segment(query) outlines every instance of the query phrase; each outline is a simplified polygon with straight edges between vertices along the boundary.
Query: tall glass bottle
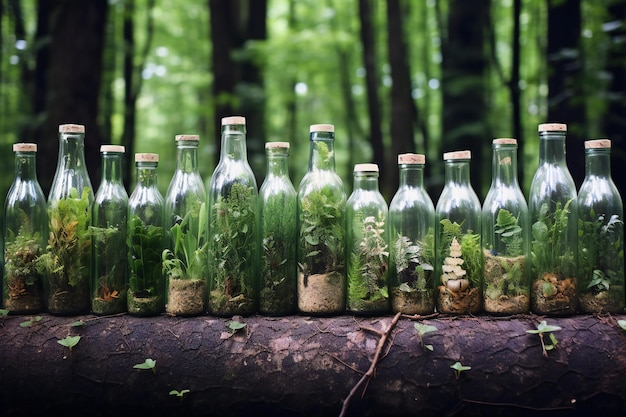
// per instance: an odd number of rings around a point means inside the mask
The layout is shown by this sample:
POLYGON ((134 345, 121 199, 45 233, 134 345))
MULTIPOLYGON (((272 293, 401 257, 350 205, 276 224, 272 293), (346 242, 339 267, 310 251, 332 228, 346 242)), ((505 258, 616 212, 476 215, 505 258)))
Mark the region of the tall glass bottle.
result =
POLYGON ((160 155, 153 153, 139 153, 135 155, 136 175, 136 185, 129 199, 128 222, 128 240, 129 286, 127 298, 128 314, 140 316, 154 316, 163 312, 165 304, 165 284, 162 272, 161 261, 162 252, 165 248, 164 215, 164 200, 158 188, 157 179, 157 169, 160 155))
POLYGON ((599 313, 604 312, 623 313, 625 301, 623 221, 623 202, 611 175, 610 157, 611 153, 611 141, 607 139, 585 141, 585 178, 578 193, 579 232, 578 248, 579 308, 584 313, 599 313))
POLYGON ((265 145, 267 161, 267 175, 259 190, 259 214, 261 250, 260 275, 261 279, 259 297, 259 310, 262 314, 271 315, 284 315, 293 313, 296 309, 296 248, 294 244, 297 238, 296 217, 297 194, 289 177, 288 166, 288 160, 290 147, 288 142, 269 142, 265 145))
POLYGON ((492 141, 492 182, 482 207, 482 241, 484 261, 484 275, 483 298, 485 312, 500 315, 528 313, 530 305, 530 267, 529 263, 530 243, 530 227, 527 203, 518 183, 517 174, 517 139, 499 138, 492 141))
POLYGON ((224 117, 222 123, 221 148, 220 159, 207 186, 209 203, 209 269, 210 277, 209 310, 213 315, 230 316, 234 314, 249 315, 256 313, 258 299, 257 294, 258 254, 258 190, 256 180, 247 159, 245 118, 240 116, 224 117))
POLYGON ((37 259, 44 252, 48 235, 48 222, 46 200, 37 178, 36 171, 36 159, 37 145, 33 143, 17 143, 12 146, 15 153, 15 177, 6 197, 4 208, 3 240, 4 256, 3 292, 4 308, 15 314, 25 314, 41 312, 44 308, 43 277, 37 269, 37 259))
POLYGON ((297 297, 299 312, 317 315, 340 314, 344 312, 346 304, 345 215, 347 196, 342 180, 335 171, 334 142, 334 126, 330 124, 310 125, 310 150, 308 170, 300 182, 298 193, 298 228, 297 253, 298 275, 297 297))
POLYGON ((578 304, 576 272, 577 264, 577 230, 578 216, 576 187, 566 164, 565 149, 567 125, 558 123, 546 123, 538 126, 540 142, 539 153, 539 165, 532 181, 528 200, 530 221, 532 226, 531 253, 531 309, 534 313, 544 315, 570 315, 576 313, 578 304))
POLYGON ((444 153, 445 184, 436 206, 435 242, 436 252, 436 276, 440 277, 437 296, 437 309, 440 313, 459 314, 475 314, 481 311, 482 297, 483 263, 481 244, 481 206, 478 198, 470 183, 470 166, 471 154, 469 150, 444 153))
POLYGON ((127 224, 128 196, 122 181, 122 160, 125 150, 124 146, 112 145, 102 145, 100 149, 102 157, 102 179, 95 196, 92 212, 92 240, 93 250, 92 255, 93 263, 91 292, 92 290, 91 309, 94 314, 107 315, 126 312, 127 308, 128 262, 126 242, 127 236, 127 224))
POLYGON ((399 187, 389 206, 390 246, 390 272, 389 285, 392 311, 407 314, 416 314, 423 315, 433 313, 435 309, 434 248, 435 210, 434 205, 423 184, 425 156, 420 154, 402 154, 398 156, 399 174, 399 187))
POLYGON ((203 182, 198 170, 198 155, 199 135, 177 135, 175 139, 177 148, 177 163, 175 172, 168 187, 165 198, 165 206, 166 248, 163 253, 163 270, 166 281, 166 313, 173 315, 190 316, 203 314, 205 310, 207 281, 208 277, 206 193, 203 182))
POLYGON ((59 127, 59 138, 60 144, 57 168, 48 198, 49 228, 49 239, 46 253, 42 257, 39 265, 48 272, 45 284, 48 312, 60 315, 69 315, 85 313, 90 310, 90 279, 92 246, 91 233, 92 207, 94 200, 94 193, 85 163, 84 147, 85 129, 83 125, 66 124, 59 127))
POLYGON ((354 165, 354 184, 353 191, 347 201, 346 206, 346 251, 347 273, 347 310, 357 314, 377 314, 389 312, 389 293, 388 288, 389 252, 388 205, 380 192, 378 183, 379 171, 377 164, 367 163, 354 165))

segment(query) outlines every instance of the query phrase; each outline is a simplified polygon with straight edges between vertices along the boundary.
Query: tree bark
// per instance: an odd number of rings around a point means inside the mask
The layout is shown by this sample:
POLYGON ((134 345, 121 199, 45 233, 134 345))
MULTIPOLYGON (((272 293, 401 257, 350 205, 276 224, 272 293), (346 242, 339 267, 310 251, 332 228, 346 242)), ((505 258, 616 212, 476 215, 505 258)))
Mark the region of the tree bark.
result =
POLYGON ((422 335, 424 343, 434 346, 432 351, 422 347, 412 319, 404 317, 393 327, 391 317, 350 317, 315 318, 298 316, 272 318, 257 316, 242 318, 247 327, 234 335, 228 330, 228 319, 209 316, 184 318, 163 316, 143 319, 126 315, 107 317, 57 317, 44 314, 28 328, 19 325, 29 318, 11 315, 0 322, 0 414, 7 417, 55 414, 90 416, 117 416, 121 415, 338 416, 347 395, 369 368, 381 336, 371 329, 383 332, 392 326, 372 379, 350 401, 346 416, 460 415, 519 416, 540 415, 621 415, 626 405, 626 332, 617 326, 616 317, 579 316, 547 319, 548 324, 563 328, 555 333, 559 346, 543 357, 538 335, 526 333, 545 318, 529 315, 506 318, 480 317, 447 317, 421 318, 419 322, 435 326, 439 330, 422 335), (70 350, 56 342, 68 335, 81 335, 81 341, 70 350), (133 369, 148 358, 156 361, 155 371, 133 369), (471 368, 456 377, 451 365, 458 361, 471 368), (170 394, 171 390, 190 390, 182 398, 170 394), (69 326, 79 319, 86 324, 76 327, 69 326))

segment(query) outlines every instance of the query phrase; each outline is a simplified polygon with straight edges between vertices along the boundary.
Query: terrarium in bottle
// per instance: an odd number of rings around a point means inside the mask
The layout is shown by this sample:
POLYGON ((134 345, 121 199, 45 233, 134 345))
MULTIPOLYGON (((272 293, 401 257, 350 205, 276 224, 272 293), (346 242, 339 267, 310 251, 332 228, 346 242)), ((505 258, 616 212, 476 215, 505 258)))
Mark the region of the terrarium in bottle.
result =
POLYGON ((125 150, 124 146, 112 145, 102 145, 100 149, 102 157, 102 179, 95 196, 92 212, 92 227, 93 263, 91 292, 92 290, 91 309, 94 314, 107 315, 126 312, 127 306, 127 289, 128 251, 126 246, 127 226, 128 196, 122 181, 122 160, 125 150))
POLYGON ((257 284, 259 243, 257 238, 258 228, 258 190, 256 180, 247 159, 245 117, 232 116, 222 118, 220 159, 207 186, 209 210, 209 272, 210 276, 209 313, 221 316, 244 315, 254 314, 257 309, 257 284))
POLYGON ((354 165, 354 183, 353 190, 346 203, 347 310, 356 314, 381 314, 389 311, 388 277, 389 273, 389 251, 388 206, 379 190, 378 184, 379 170, 376 164, 367 163, 354 165))
POLYGON ((440 277, 437 293, 437 309, 439 313, 458 314, 475 314, 481 311, 482 297, 483 264, 481 242, 481 206, 477 196, 470 183, 470 168, 471 154, 469 150, 444 153, 445 184, 436 206, 435 242, 436 252, 436 276, 440 277))
POLYGON ((68 315, 87 313, 90 309, 90 279, 92 244, 91 234, 92 206, 94 199, 94 194, 85 163, 84 145, 85 129, 83 125, 67 124, 59 126, 59 138, 60 144, 57 167, 48 198, 49 238, 46 253, 39 258, 38 267, 46 273, 45 285, 47 310, 51 314, 68 315))
POLYGON ((423 315, 433 313, 435 309, 434 248, 435 209, 432 200, 424 188, 423 180, 424 176, 425 156, 421 154, 402 154, 398 156, 399 176, 399 186, 389 206, 390 252, 390 271, 389 284, 391 307, 394 312, 423 315))
POLYGON ((163 312, 165 303, 165 284, 161 264, 161 257, 164 250, 165 237, 163 213, 164 207, 164 200, 157 186, 157 169, 160 155, 153 153, 139 153, 135 155, 136 175, 136 185, 129 199, 127 239, 128 245, 129 281, 127 309, 129 314, 140 316, 154 316, 163 312))
POLYGON ((342 181, 335 171, 334 140, 334 126, 329 124, 310 125, 310 149, 308 171, 301 180, 298 191, 298 229, 297 252, 298 278, 297 292, 298 308, 300 312, 315 315, 342 314, 345 310, 346 301, 345 222, 345 214, 347 195, 342 181))
POLYGON ((528 201, 531 226, 531 311, 543 315, 571 315, 576 313, 578 302, 576 272, 577 266, 578 215, 576 187, 566 164, 566 140, 567 125, 558 123, 546 123, 538 126, 540 142, 539 149, 539 164, 532 181, 528 201))
POLYGON ((586 313, 622 313, 625 301, 623 223, 623 202, 611 175, 611 141, 607 139, 585 141, 585 178, 577 195, 579 220, 578 243, 578 277, 579 309, 586 313))
POLYGON ((527 203, 518 183, 517 174, 517 139, 499 138, 492 141, 492 182, 482 207, 482 240, 484 263, 483 307, 485 312, 497 315, 521 314, 529 312, 530 302, 530 267, 529 263, 530 239, 530 227, 527 203))
POLYGON ((265 145, 267 161, 267 175, 260 188, 259 195, 259 216, 260 228, 259 237, 261 242, 260 273, 259 310, 262 314, 271 315, 284 315, 293 313, 296 309, 296 249, 295 242, 297 237, 296 216, 297 193, 289 177, 288 166, 288 160, 290 147, 288 142, 269 142, 265 145))
POLYGON ((199 135, 179 135, 175 137, 177 150, 176 155, 177 160, 175 172, 170 182, 166 193, 164 210, 165 214, 166 248, 163 252, 162 265, 166 283, 166 313, 172 315, 191 316, 205 313, 208 270, 207 249, 208 251, 207 232, 206 192, 198 168, 198 155, 199 135))
POLYGON ((36 171, 36 159, 37 145, 33 143, 17 143, 12 146, 15 153, 15 177, 6 197, 4 208, 3 241, 4 254, 3 299, 4 308, 13 314, 24 314, 41 312, 44 308, 43 276, 37 269, 37 261, 44 251, 47 243, 48 231, 48 222, 46 200, 37 178, 36 171))

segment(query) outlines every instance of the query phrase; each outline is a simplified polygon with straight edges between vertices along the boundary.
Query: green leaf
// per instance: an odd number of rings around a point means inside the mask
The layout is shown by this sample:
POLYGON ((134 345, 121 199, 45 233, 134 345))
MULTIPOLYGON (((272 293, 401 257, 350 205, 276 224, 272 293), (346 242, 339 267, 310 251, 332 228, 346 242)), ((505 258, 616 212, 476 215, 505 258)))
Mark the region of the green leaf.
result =
POLYGON ((156 361, 150 358, 147 358, 143 363, 137 364, 132 367, 135 369, 139 369, 146 370, 151 369, 154 371, 156 365, 156 361))
POLYGON ((238 321, 237 321, 232 320, 227 323, 228 328, 233 332, 236 332, 246 327, 246 324, 238 321))
POLYGON ((458 361, 451 365, 452 370, 453 369, 459 372, 466 371, 471 369, 471 366, 467 366, 463 365, 458 361))
POLYGON ((64 346, 70 348, 70 352, 74 346, 77 345, 81 338, 81 336, 71 336, 67 335, 65 339, 57 340, 58 343, 64 346))
POLYGON ((626 320, 618 320, 617 322, 620 327, 624 330, 626 330, 626 320))
POLYGON ((437 327, 431 325, 427 325, 419 323, 414 323, 414 327, 418 332, 421 336, 427 333, 437 331, 437 327))
POLYGON ((85 325, 85 322, 81 320, 80 320, 73 322, 68 326, 73 327, 77 327, 85 325))

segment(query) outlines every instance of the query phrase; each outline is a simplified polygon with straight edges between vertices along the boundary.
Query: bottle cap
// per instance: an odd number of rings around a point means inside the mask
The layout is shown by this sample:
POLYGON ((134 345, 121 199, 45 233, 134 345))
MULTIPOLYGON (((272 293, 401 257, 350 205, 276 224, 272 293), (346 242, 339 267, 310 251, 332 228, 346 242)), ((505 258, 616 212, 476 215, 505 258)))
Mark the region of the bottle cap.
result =
POLYGON ((377 164, 371 163, 364 163, 360 164, 355 164, 354 167, 354 172, 379 172, 379 169, 377 164))
POLYGON ((467 159, 471 159, 471 151, 467 150, 463 151, 456 151, 444 153, 443 156, 444 161, 448 160, 467 159))
POLYGON ((85 127, 84 125, 76 124, 63 124, 59 125, 59 133, 84 133, 85 131, 85 127))
POLYGON ((125 148, 124 146, 116 145, 102 145, 100 148, 100 152, 104 153, 105 152, 125 153, 125 148))
POLYGON ((135 156, 135 162, 158 162, 159 160, 159 155, 155 153, 136 153, 135 156))
POLYGON ((221 122, 222 126, 227 125, 245 125, 246 121, 245 117, 241 116, 230 116, 228 117, 222 117, 221 122))
POLYGON ((539 124, 538 128, 538 132, 558 131, 567 132, 567 125, 562 123, 542 123, 544 124, 539 124))
POLYGON ((33 143, 17 143, 13 145, 13 151, 16 152, 37 152, 37 144, 33 143))
POLYGON ((334 132, 334 125, 332 124, 312 124, 314 125, 310 125, 310 133, 315 132, 334 132))
POLYGON ((283 148, 288 149, 291 147, 290 146, 289 142, 281 142, 275 141, 277 142, 266 142, 265 144, 265 148, 268 149, 283 148))
POLYGON ((492 143, 495 145, 515 145, 517 144, 517 140, 513 138, 497 138, 492 141, 492 143))
POLYGON ((175 138, 176 141, 199 141, 199 135, 188 135, 182 134, 180 135, 176 135, 175 138))
POLYGON ((585 141, 584 146, 585 144, 585 149, 611 148, 611 141, 608 139, 598 139, 596 140, 589 140, 585 141))
POLYGON ((425 164, 425 155, 421 154, 406 153, 404 154, 399 154, 398 157, 398 164, 425 164))

